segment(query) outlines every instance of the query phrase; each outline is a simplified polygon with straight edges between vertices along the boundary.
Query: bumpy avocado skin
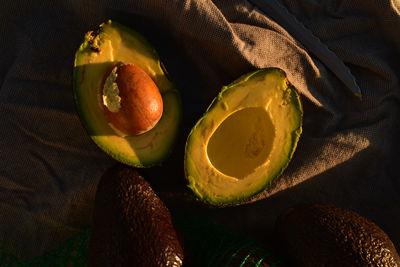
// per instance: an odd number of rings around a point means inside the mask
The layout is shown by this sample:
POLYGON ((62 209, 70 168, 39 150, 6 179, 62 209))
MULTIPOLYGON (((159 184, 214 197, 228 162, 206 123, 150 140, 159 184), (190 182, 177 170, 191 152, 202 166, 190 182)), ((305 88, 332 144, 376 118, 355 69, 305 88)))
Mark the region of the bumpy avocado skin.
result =
POLYGON ((277 238, 280 242, 282 253, 290 256, 294 266, 400 266, 400 258, 392 242, 388 236, 381 228, 371 221, 355 212, 342 208, 330 205, 322 204, 312 204, 308 205, 302 205, 286 210, 276 221, 276 231, 277 238))
POLYGON ((143 179, 135 169, 121 165, 117 165, 106 171, 99 183, 95 199, 92 230, 89 247, 89 260, 90 266, 127 266, 144 267, 169 266, 178 267, 182 265, 183 259, 183 251, 174 227, 169 210, 158 197, 147 182, 143 179))

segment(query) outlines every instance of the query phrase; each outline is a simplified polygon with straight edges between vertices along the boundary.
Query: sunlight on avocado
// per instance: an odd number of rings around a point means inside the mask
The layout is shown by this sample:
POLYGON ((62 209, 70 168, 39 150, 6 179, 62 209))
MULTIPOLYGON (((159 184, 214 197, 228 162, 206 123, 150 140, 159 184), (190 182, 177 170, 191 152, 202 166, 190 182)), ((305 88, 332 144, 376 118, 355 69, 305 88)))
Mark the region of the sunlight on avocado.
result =
POLYGON ((214 132, 210 138, 207 147, 208 158, 214 167, 224 174, 233 177, 240 178, 244 178, 253 172, 258 167, 267 161, 269 155, 272 148, 273 140, 275 136, 275 130, 270 117, 266 109, 262 107, 253 107, 240 110, 232 114, 225 119, 214 132))

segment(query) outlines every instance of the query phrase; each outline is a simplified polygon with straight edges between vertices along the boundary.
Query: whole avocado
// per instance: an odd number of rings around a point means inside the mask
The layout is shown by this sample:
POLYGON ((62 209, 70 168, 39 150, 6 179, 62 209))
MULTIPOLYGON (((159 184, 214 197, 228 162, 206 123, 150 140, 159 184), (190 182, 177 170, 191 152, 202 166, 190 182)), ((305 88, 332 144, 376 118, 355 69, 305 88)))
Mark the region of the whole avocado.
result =
POLYGON ((277 219, 275 228, 278 240, 281 245, 282 252, 290 256, 294 266, 400 266, 400 258, 393 243, 388 236, 381 228, 371 221, 355 212, 335 206, 324 204, 309 204, 307 205, 301 205, 287 210, 277 219))
POLYGON ((180 267, 183 262, 183 252, 168 209, 148 184, 135 169, 122 165, 118 165, 107 170, 101 178, 97 189, 93 214, 93 223, 89 246, 89 260, 90 266, 121 266, 150 267, 163 266, 180 267))

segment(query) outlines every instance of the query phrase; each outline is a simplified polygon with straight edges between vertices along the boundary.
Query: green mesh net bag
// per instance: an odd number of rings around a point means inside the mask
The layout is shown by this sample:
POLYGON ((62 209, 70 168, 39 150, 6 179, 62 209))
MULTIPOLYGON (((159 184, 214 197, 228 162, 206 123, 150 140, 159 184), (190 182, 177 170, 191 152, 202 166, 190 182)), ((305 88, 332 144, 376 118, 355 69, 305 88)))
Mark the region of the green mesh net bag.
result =
MULTIPOLYGON (((221 226, 205 219, 192 216, 186 215, 176 216, 177 229, 183 236, 185 241, 184 245, 187 249, 189 255, 185 255, 190 262, 190 266, 207 267, 247 267, 284 266, 272 249, 261 246, 255 242, 233 233, 227 230, 221 226)), ((63 267, 88 266, 88 250, 90 235, 90 229, 89 227, 61 244, 58 248, 32 260, 25 262, 21 261, 5 249, 0 249, 0 267, 12 267, 16 266, 21 267, 35 267, 58 266, 63 267)))
POLYGON ((17 257, 16 257, 10 253, 4 248, 1 248, 0 251, 0 266, 23 266, 19 261, 17 257))
POLYGON ((12 267, 16 266, 21 267, 37 267, 58 266, 62 267, 83 266, 88 266, 88 247, 90 235, 90 228, 88 228, 83 231, 70 238, 64 242, 56 249, 31 260, 26 262, 21 261, 15 256, 10 253, 4 248, 0 249, 0 266, 3 267, 9 266, 12 267))
POLYGON ((176 216, 177 227, 183 235, 185 241, 184 246, 188 249, 184 249, 191 255, 184 255, 189 258, 190 264, 197 267, 261 267, 269 266, 273 267, 284 266, 284 262, 279 257, 277 253, 270 247, 263 246, 252 240, 232 232, 217 224, 208 220, 194 216, 185 214, 176 216))

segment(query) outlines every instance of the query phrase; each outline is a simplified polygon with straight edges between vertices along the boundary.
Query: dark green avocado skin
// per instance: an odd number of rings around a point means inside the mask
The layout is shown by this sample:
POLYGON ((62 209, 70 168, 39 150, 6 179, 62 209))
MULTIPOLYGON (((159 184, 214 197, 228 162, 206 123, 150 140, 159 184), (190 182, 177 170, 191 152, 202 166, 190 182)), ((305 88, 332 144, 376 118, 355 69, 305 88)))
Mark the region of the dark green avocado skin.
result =
POLYGON ((373 222, 353 211, 335 206, 323 204, 311 204, 307 205, 301 205, 287 210, 276 220, 275 231, 281 247, 281 253, 291 256, 292 266, 374 266, 400 266, 400 258, 393 243, 385 232, 373 222))
POLYGON ((117 165, 106 171, 99 182, 95 198, 92 231, 89 246, 89 266, 123 266, 148 267, 169 266, 178 267, 182 265, 183 257, 182 247, 179 241, 168 209, 155 193, 150 186, 139 174, 135 169, 121 165, 117 165))

